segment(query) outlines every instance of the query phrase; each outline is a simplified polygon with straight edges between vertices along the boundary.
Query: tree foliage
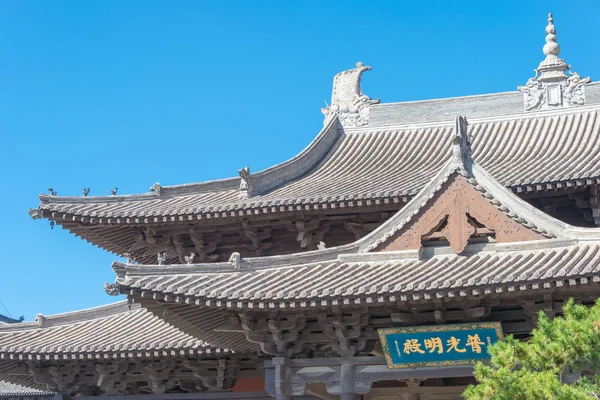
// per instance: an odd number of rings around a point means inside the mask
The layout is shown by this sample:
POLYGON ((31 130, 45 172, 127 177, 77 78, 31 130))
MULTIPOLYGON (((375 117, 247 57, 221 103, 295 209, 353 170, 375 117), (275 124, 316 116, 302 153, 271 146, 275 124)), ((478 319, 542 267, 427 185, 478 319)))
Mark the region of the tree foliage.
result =
POLYGON ((537 328, 532 331, 531 336, 528 341, 520 341, 510 336, 490 347, 491 360, 488 366, 480 363, 475 366, 475 375, 478 385, 468 387, 462 396, 467 400, 592 400, 600 397, 600 298, 592 308, 575 304, 572 299, 563 307, 563 316, 550 320, 544 313, 540 311, 537 328))

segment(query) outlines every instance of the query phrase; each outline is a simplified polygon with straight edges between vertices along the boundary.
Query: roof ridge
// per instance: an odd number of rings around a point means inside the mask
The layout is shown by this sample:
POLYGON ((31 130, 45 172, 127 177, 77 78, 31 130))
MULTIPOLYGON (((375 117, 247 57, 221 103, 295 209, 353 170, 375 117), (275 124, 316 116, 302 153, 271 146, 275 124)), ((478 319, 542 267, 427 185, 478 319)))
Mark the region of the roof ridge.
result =
POLYGON ((40 327, 39 319, 42 318, 44 321, 42 325, 44 327, 56 326, 65 324, 83 322, 96 319, 108 317, 136 310, 141 309, 140 305, 136 303, 130 303, 126 300, 89 308, 44 316, 40 313, 36 315, 36 320, 15 324, 0 325, 0 332, 5 331, 22 330, 40 327))
MULTIPOLYGON (((525 112, 501 114, 491 116, 469 117, 469 123, 473 125, 483 123, 533 119, 571 114, 576 114, 589 112, 595 110, 600 110, 600 104, 589 104, 581 106, 551 109, 547 109, 525 112)), ((346 135, 351 135, 363 133, 380 132, 398 130, 407 130, 428 128, 448 126, 454 124, 454 119, 450 118, 446 120, 402 124, 366 126, 356 127, 346 127, 344 130, 346 135)))
MULTIPOLYGON (((401 104, 423 103, 444 101, 460 99, 468 98, 487 97, 492 97, 500 95, 516 94, 520 94, 519 90, 510 90, 508 91, 498 92, 467 95, 446 97, 432 99, 414 100, 391 102, 383 102, 376 104, 372 105, 371 107, 379 108, 401 104)), ((587 83, 586 86, 593 86, 600 85, 600 81, 596 81, 587 83)))

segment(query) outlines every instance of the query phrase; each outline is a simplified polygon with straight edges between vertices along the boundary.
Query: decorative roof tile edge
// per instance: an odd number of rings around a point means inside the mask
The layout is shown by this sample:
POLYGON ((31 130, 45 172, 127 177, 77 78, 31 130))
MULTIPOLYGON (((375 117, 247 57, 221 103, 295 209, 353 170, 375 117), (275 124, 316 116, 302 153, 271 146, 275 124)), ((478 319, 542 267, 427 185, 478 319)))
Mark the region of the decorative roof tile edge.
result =
POLYGON ((0 360, 14 361, 35 360, 67 360, 90 359, 101 360, 118 359, 141 358, 148 358, 160 356, 178 356, 182 357, 189 356, 214 356, 235 354, 231 350, 214 347, 200 348, 179 348, 174 347, 167 349, 140 349, 111 351, 75 350, 60 353, 54 352, 34 352, 27 349, 12 352, 6 351, 0 351, 0 360))
MULTIPOLYGON (((249 205, 240 204, 238 208, 234 208, 230 205, 213 207, 202 207, 191 212, 189 207, 176 210, 167 215, 150 216, 134 214, 123 216, 99 216, 94 212, 72 213, 49 210, 41 208, 28 210, 30 215, 33 219, 47 218, 65 221, 69 220, 85 223, 112 225, 132 225, 162 223, 176 223, 186 221, 234 218, 254 215, 273 214, 285 212, 320 210, 331 210, 374 205, 408 203, 414 195, 414 190, 404 192, 395 192, 389 195, 381 193, 346 196, 344 200, 338 200, 339 196, 331 196, 324 199, 305 198, 285 200, 272 200, 249 205), (276 204, 283 202, 287 204, 276 204)), ((515 193, 543 191, 590 185, 600 183, 600 178, 594 177, 589 177, 562 181, 545 182, 532 184, 525 184, 508 187, 515 193)))

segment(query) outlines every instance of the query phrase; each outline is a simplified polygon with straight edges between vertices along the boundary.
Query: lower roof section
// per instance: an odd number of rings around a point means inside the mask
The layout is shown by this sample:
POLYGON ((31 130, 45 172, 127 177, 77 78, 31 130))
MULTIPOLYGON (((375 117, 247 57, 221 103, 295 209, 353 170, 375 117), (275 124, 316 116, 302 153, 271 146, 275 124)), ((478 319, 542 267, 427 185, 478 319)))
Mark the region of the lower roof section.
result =
POLYGON ((36 322, 0 326, 0 360, 49 360, 139 358, 151 358, 159 356, 193 356, 223 353, 228 353, 228 350, 220 349, 183 333, 136 304, 129 305, 124 301, 109 305, 75 312, 48 316, 37 315, 36 322))
POLYGON ((472 244, 463 255, 454 254, 448 249, 430 257, 423 258, 415 251, 344 255, 330 261, 283 267, 220 271, 218 267, 200 272, 180 265, 176 270, 169 266, 151 268, 115 263, 115 269, 126 269, 117 279, 121 292, 140 297, 220 308, 288 309, 326 307, 338 305, 373 304, 416 299, 456 297, 492 292, 496 293, 547 288, 600 280, 600 241, 580 242, 555 239, 516 244, 487 245, 487 249, 472 244))
POLYGON ((27 398, 36 397, 52 397, 55 393, 34 388, 20 385, 5 381, 0 380, 0 398, 29 397, 27 398))

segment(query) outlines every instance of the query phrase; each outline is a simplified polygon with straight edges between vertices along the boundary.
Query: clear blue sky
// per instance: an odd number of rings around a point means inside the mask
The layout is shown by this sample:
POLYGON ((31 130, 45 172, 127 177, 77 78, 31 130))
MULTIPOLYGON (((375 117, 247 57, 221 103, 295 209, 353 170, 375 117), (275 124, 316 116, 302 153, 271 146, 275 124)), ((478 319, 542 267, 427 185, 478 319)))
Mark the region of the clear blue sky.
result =
POLYGON ((83 187, 91 187, 91 195, 107 194, 116 185, 120 194, 144 192, 156 181, 169 185, 233 176, 246 164, 255 172, 292 157, 312 140, 323 124, 320 109, 329 98, 333 75, 361 61, 373 67, 362 82, 365 93, 384 102, 405 101, 515 90, 517 85, 525 83, 542 58, 547 12, 554 12, 563 57, 580 75, 600 79, 599 28, 600 0, 564 1, 236 1, 47 1, 5 0, 0 3, 0 169, 2 176, 2 204, 0 299, 13 315, 33 319, 38 311, 46 315, 114 302, 103 290, 103 283, 115 279, 109 265, 115 257, 59 229, 51 230, 47 221, 31 221, 26 210, 38 204, 37 195, 52 186, 62 195, 79 195, 83 187))

